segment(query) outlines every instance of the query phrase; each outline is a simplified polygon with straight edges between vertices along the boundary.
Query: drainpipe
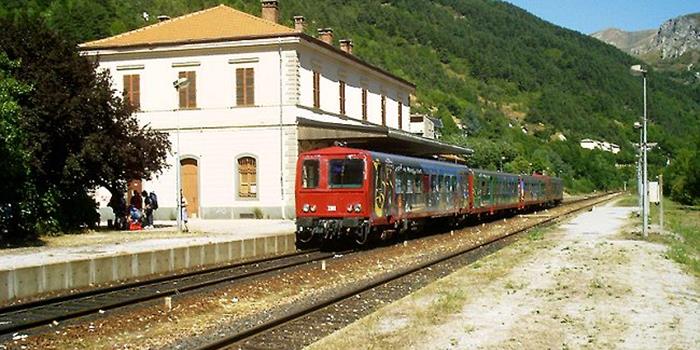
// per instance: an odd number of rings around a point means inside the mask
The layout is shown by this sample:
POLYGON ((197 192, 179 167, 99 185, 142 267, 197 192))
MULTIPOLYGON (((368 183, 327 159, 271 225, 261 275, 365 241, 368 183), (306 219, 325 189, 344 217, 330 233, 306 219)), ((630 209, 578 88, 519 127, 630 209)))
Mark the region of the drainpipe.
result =
POLYGON ((283 61, 281 45, 281 38, 278 38, 279 71, 279 120, 280 142, 280 179, 281 207, 281 211, 282 219, 285 220, 287 219, 285 209, 286 200, 285 202, 284 183, 284 147, 283 124, 283 61))

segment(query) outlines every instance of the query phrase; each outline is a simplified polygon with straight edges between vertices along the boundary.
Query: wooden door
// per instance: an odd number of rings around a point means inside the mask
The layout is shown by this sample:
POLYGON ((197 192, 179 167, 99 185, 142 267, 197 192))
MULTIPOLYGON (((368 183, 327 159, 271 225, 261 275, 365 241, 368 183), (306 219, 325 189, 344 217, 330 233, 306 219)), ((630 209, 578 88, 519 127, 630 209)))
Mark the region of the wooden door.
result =
POLYGON ((194 218, 198 217, 199 209, 199 191, 198 168, 198 163, 196 159, 189 158, 181 160, 181 176, 183 196, 186 198, 188 204, 187 211, 189 216, 194 218))
POLYGON ((126 202, 128 206, 130 202, 132 197, 133 192, 136 191, 140 194, 141 194, 143 189, 142 184, 142 180, 138 179, 133 179, 135 180, 130 180, 127 185, 126 202))

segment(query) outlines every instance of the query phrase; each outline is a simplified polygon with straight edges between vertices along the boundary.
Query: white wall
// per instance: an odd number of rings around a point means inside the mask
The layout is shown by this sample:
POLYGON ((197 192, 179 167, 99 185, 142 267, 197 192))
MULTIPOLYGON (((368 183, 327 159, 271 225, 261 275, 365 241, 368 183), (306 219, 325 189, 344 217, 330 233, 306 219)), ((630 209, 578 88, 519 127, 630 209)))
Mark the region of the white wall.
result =
MULTIPOLYGON (((197 109, 201 111, 214 110, 236 109, 236 68, 255 68, 255 106, 265 107, 278 106, 280 102, 280 91, 279 87, 280 75, 280 57, 277 50, 262 47, 255 50, 248 48, 233 48, 211 52, 185 51, 175 54, 161 53, 141 54, 137 57, 122 55, 100 57, 100 67, 108 69, 113 77, 113 88, 120 94, 123 90, 123 76, 127 74, 140 74, 141 111, 145 113, 171 111, 179 108, 178 94, 172 84, 178 77, 180 71, 196 71, 197 109), (134 70, 125 68, 140 67, 134 70)), ((288 61, 287 51, 283 51, 283 58, 288 61)))
MULTIPOLYGON (((402 130, 410 131, 409 122, 410 112, 409 101, 410 91, 396 81, 356 63, 350 61, 340 56, 326 53, 325 50, 314 50, 303 46, 299 51, 300 69, 299 73, 300 97, 299 103, 304 106, 313 107, 313 71, 321 73, 320 90, 320 109, 331 114, 340 114, 339 95, 339 81, 343 80, 346 84, 346 115, 351 118, 362 120, 362 103, 361 96, 363 87, 368 89, 368 119, 370 123, 381 125, 381 95, 386 96, 386 118, 387 126, 398 129, 398 103, 403 102, 403 121, 402 130)), ((329 120, 334 119, 329 114, 329 120)))
MULTIPOLYGON (((339 122, 339 78, 346 82, 346 115, 361 121, 361 88, 368 88, 368 122, 381 125, 380 95, 386 95, 387 126, 398 128, 398 101, 403 101, 403 130, 409 131, 410 111, 408 104, 411 89, 393 79, 314 44, 287 42, 279 46, 270 42, 252 40, 238 46, 197 44, 195 49, 187 49, 187 45, 167 49, 111 51, 100 53, 100 68, 109 70, 113 78, 113 88, 120 94, 123 90, 123 75, 140 74, 140 110, 137 115, 141 123, 170 134, 172 152, 176 152, 176 130, 180 130, 180 155, 198 158, 199 180, 199 203, 203 217, 232 218, 255 207, 264 209, 286 207, 289 215, 293 213, 294 182, 298 144, 296 118, 311 113, 329 122, 339 122), (257 158, 258 196, 255 200, 237 198, 237 156, 248 155, 257 158), (180 111, 178 94, 172 85, 180 71, 196 71, 197 109, 180 111), (236 68, 255 68, 255 105, 251 107, 236 107, 236 68), (321 72, 321 109, 313 112, 298 106, 313 107, 313 69, 321 72), (283 132, 280 134, 280 111, 282 116, 283 132), (284 201, 280 187, 284 185, 284 201), (280 90, 280 75, 283 85, 280 90)), ((166 162, 171 166, 155 179, 144 183, 144 189, 158 193, 161 214, 176 206, 176 158, 172 153, 166 162)))
MULTIPOLYGON (((273 127, 261 127, 259 128, 208 130, 180 130, 180 154, 185 158, 194 158, 198 160, 199 182, 199 203, 205 218, 207 210, 217 208, 247 208, 256 207, 263 208, 282 206, 280 191, 280 129, 273 127), (238 188, 238 169, 237 159, 243 156, 251 156, 257 160, 257 199, 237 198, 238 188)), ((176 207, 176 163, 174 154, 168 158, 168 163, 173 165, 162 174, 153 180, 144 182, 143 188, 147 191, 154 191, 158 194, 160 207, 171 208, 176 207)), ((295 166, 296 155, 296 143, 291 144, 284 142, 285 156, 283 165, 286 173, 295 166), (288 158, 286 154, 294 154, 288 158)), ((293 192, 293 180, 291 188, 285 183, 285 195, 287 204, 291 203, 293 192)), ((290 133, 296 142, 295 126, 283 129, 283 136, 287 140, 290 133)), ((177 148, 177 133, 173 132, 168 136, 173 145, 173 153, 177 148)), ((288 174, 292 180, 295 174, 288 174)))

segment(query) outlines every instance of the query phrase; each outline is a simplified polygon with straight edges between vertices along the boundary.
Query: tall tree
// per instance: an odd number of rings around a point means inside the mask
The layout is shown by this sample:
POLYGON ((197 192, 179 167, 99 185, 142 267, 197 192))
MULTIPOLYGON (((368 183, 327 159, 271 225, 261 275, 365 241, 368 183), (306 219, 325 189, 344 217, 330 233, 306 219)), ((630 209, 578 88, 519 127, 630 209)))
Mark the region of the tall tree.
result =
POLYGON ((11 72, 15 79, 32 86, 31 90, 17 98, 22 115, 16 125, 23 133, 22 147, 29 155, 30 179, 45 206, 41 213, 43 220, 54 224, 41 227, 43 231, 70 231, 96 222, 95 203, 89 193, 100 185, 114 191, 123 187, 129 178, 149 179, 163 169, 170 145, 166 135, 139 125, 132 109, 113 92, 108 72, 96 72, 96 65, 78 54, 77 49, 47 28, 40 18, 20 17, 0 20, 4 33, 0 40, 0 50, 5 51, 9 59, 21 62, 20 66, 11 72))
POLYGON ((35 222, 33 218, 37 211, 34 206, 36 194, 29 180, 29 153, 22 147, 27 138, 22 129, 17 128, 21 115, 21 109, 17 101, 19 97, 29 91, 29 86, 19 82, 10 75, 19 67, 19 63, 15 61, 10 61, 5 53, 0 51, 0 170, 0 223, 0 242, 18 231, 20 236, 33 235, 35 222))

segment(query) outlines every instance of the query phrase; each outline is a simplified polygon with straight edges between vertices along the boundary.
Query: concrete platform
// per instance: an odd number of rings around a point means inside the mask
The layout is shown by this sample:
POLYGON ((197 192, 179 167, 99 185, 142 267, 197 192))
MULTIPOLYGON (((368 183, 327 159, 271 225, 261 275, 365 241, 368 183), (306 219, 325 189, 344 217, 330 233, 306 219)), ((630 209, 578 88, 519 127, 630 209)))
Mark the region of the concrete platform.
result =
MULTIPOLYGON (((279 220, 203 220, 190 222, 189 229, 199 231, 185 238, 172 227, 167 225, 155 240, 146 238, 149 231, 128 233, 135 239, 123 242, 56 247, 49 246, 2 250, 0 254, 0 303, 10 302, 16 299, 30 297, 48 293, 67 292, 73 289, 83 289, 101 285, 173 273, 193 268, 216 265, 264 256, 284 254, 295 251, 294 222, 279 220)), ((81 236, 74 236, 79 244, 81 236)))

